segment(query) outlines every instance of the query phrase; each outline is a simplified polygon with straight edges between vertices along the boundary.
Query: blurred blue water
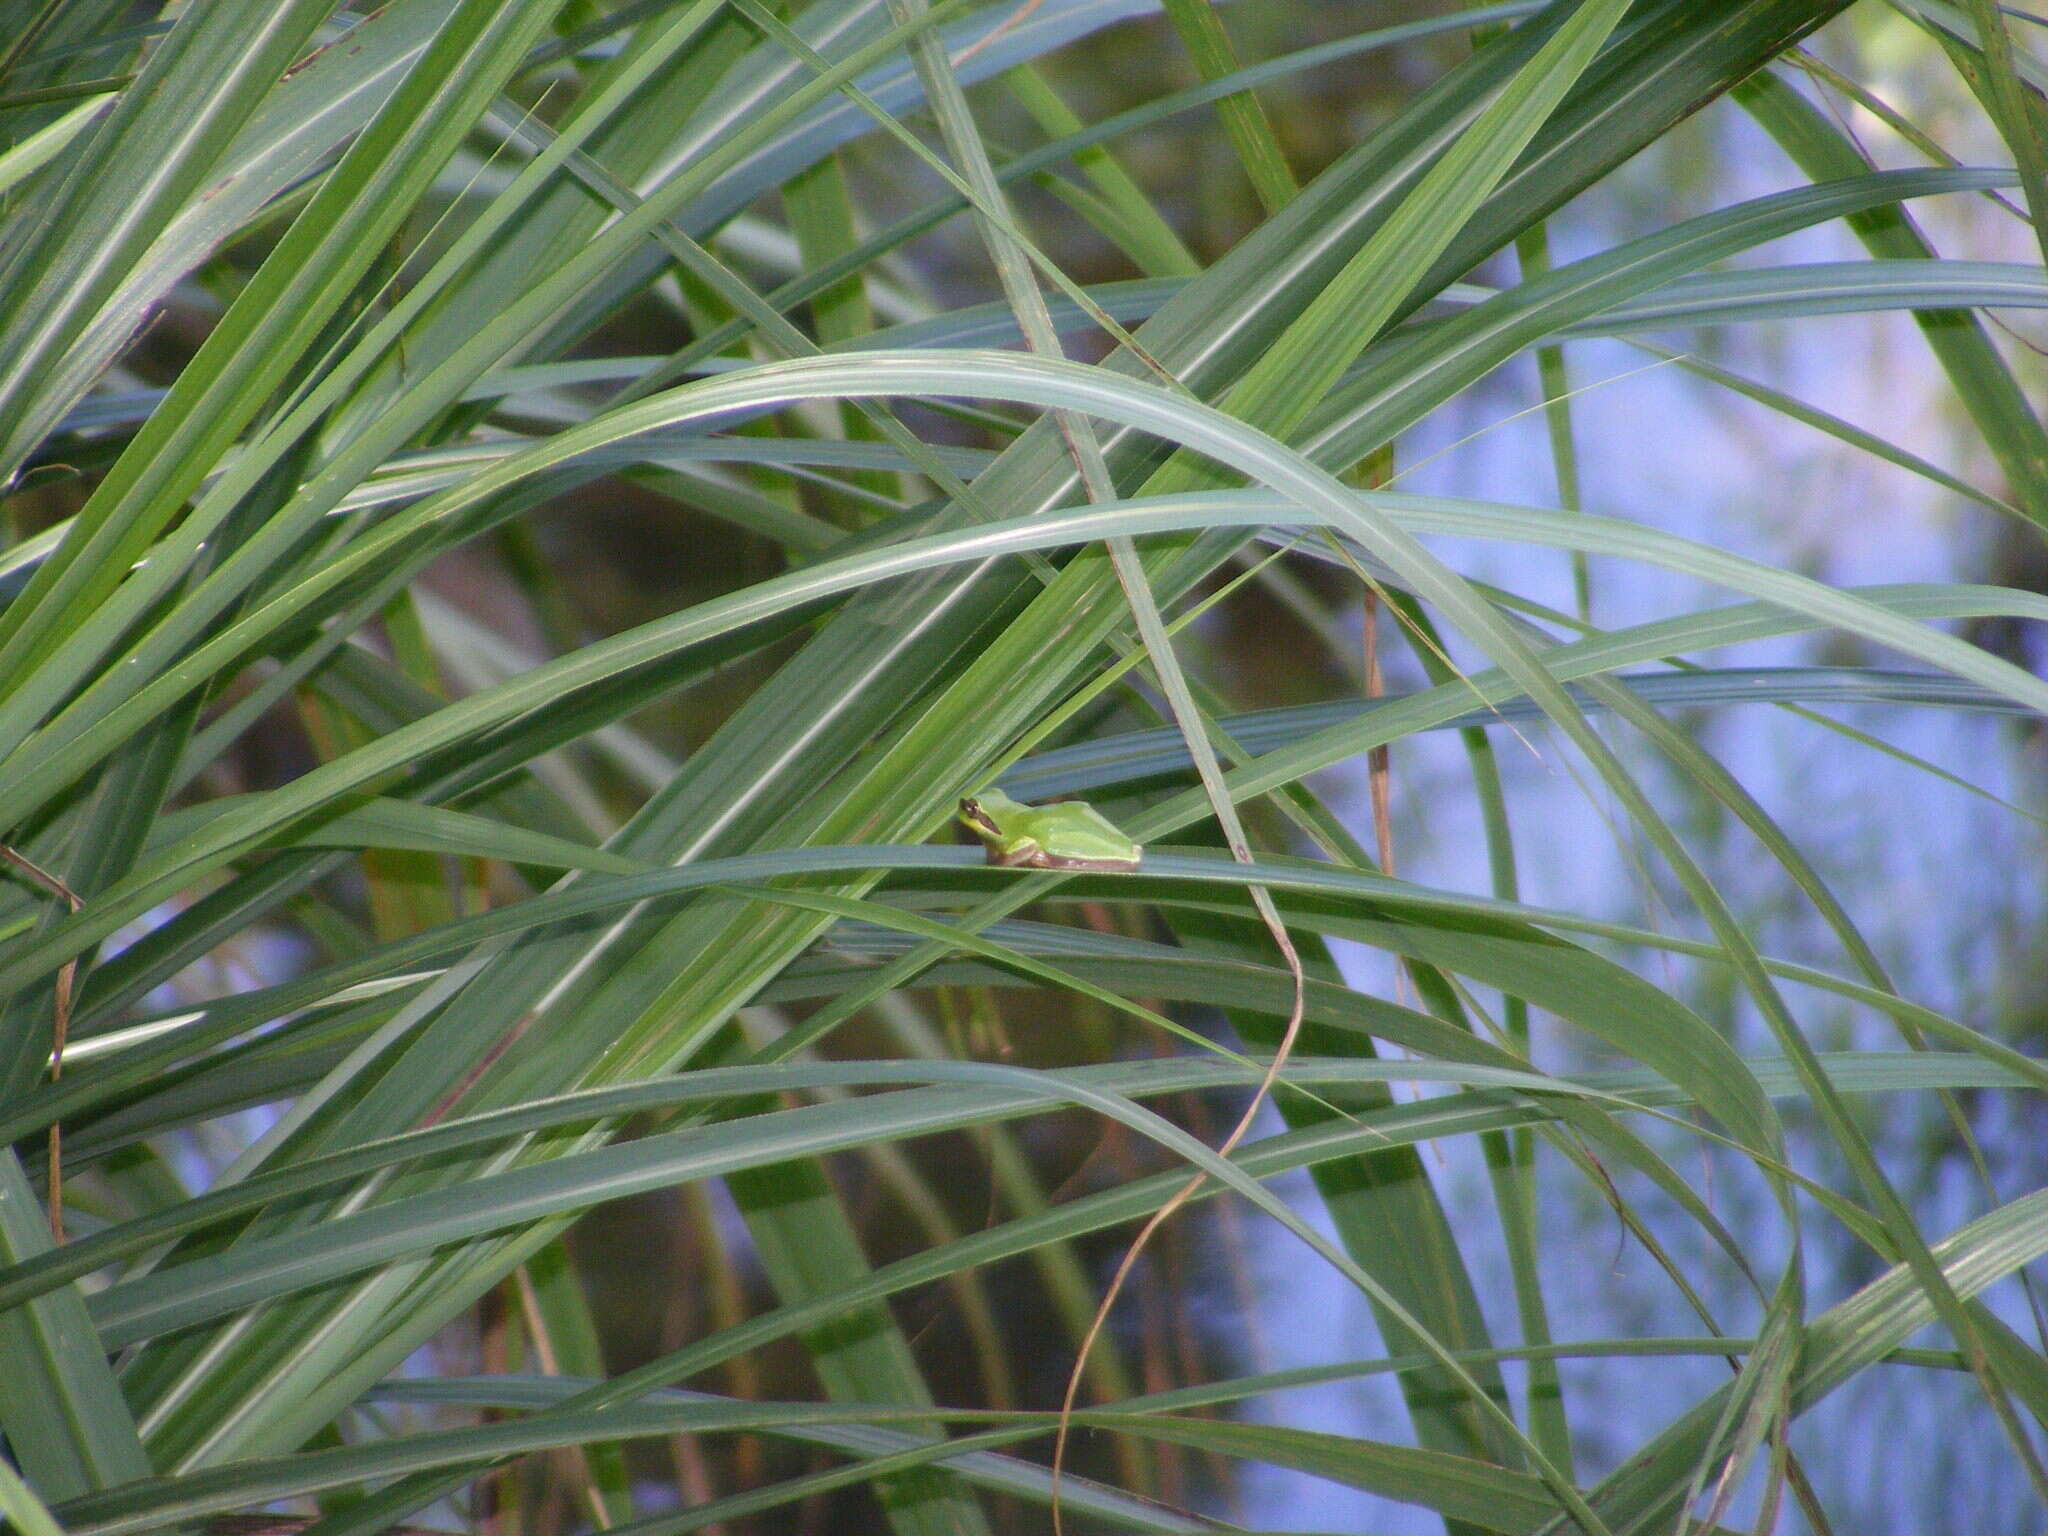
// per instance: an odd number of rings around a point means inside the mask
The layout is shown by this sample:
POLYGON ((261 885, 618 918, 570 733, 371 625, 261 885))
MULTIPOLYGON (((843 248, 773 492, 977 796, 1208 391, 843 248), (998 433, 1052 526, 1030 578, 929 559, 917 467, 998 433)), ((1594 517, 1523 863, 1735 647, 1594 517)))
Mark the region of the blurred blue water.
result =
MULTIPOLYGON (((2039 1011, 2043 841, 2040 824, 1781 710, 1745 706, 1694 717, 1688 727, 1799 840, 1908 996, 2028 1050, 2013 1023, 2039 1011)), ((1586 506, 1841 584, 1982 579, 1997 515, 1697 380, 1617 342, 1570 347, 1586 506)), ((1966 1375, 1890 1366, 1862 1377, 1802 1419, 1793 1437, 1826 1511, 1840 1531, 2040 1532, 2043 1515, 1983 1399, 1966 1375)), ((1878 315, 1665 337, 1799 396, 1996 490, 1998 474, 1947 400, 1945 385, 1909 317, 1878 315)), ((1509 787, 1524 900, 1684 932, 1703 931, 1652 854, 1617 836, 1621 815, 1550 731, 1495 732, 1495 748, 1509 787)), ((1561 1157, 1540 1153, 1541 1218, 1552 1329, 1558 1340, 1702 1332, 1668 1280, 1561 1157)), ((1732 109, 1721 108, 1555 221, 1551 236, 1560 262, 1688 213, 1797 183, 1785 159, 1732 109), (1739 167, 1734 183, 1674 193, 1688 167, 1739 167)), ((1557 496, 1541 417, 1505 420, 1539 398, 1533 361, 1523 360, 1399 446, 1403 465, 1426 461, 1400 488, 1551 506, 1557 496)), ((1849 971, 1837 944, 1767 853, 1712 815, 1618 725, 1604 728, 1767 953, 1849 971)), ((1719 1359, 1567 1362, 1561 1369, 1583 1482, 1606 1472, 1729 1374, 1719 1359)), ((1398 872, 1425 885, 1487 890, 1486 846, 1458 742, 1434 735, 1395 748, 1393 774, 1398 872)), ((1383 1352, 1365 1301, 1276 1227, 1252 1241, 1268 1302, 1257 1369, 1369 1358, 1383 1352)), ((1864 709, 1829 713, 2039 814, 2038 747, 2012 722, 1940 710, 1864 709)), ((1931 1238, 1990 1208, 1930 1095, 1866 1104, 1865 1130, 1931 1238)), ((1442 1530, 1436 1516, 1324 1482, 1257 1469, 1249 1474, 1241 1514, 1259 1528, 1404 1534, 1442 1530)), ((1476 1146, 1452 1145, 1426 1159, 1461 1237, 1497 1342, 1518 1337, 1494 1208, 1476 1146)), ((1693 1146, 1652 1134, 1771 1277, 1787 1250, 1782 1217, 1755 1177, 1716 1157, 1709 1182, 1693 1146)), ((1383 1377, 1289 1393, 1261 1407, 1274 1423, 1409 1442, 1399 1391, 1383 1377)), ((1983 1093, 1969 1104, 2003 1201, 2041 1185, 2048 1154, 2038 1101, 1983 1093)), ((1744 1333, 1756 1316, 1725 1260, 1640 1180, 1620 1185, 1711 1302, 1725 1331, 1744 1333)), ((1730 600, 1673 574, 1607 561, 1593 568, 1594 618, 1610 628, 1730 600)), ((1433 544, 1462 571, 1569 610, 1573 592, 1567 557, 1469 541, 1433 544)), ((1881 1266, 1810 1203, 1802 1211, 1810 1316, 1867 1282, 1881 1266)), ((1693 966, 1653 961, 1643 972, 1723 1025, 1746 1054, 1774 1050, 1754 1013, 1693 966)), ((1799 1023, 1817 1048, 1903 1049, 1887 1020, 1790 990, 1799 1023)), ((1731 666, 1899 661, 1816 635, 1696 657, 1731 666)), ((1922 209, 1932 227, 1966 219, 1970 240, 1943 253, 2027 261, 2026 234, 1960 209, 1922 209)), ((1845 1192, 1854 1188, 1799 1106, 1785 1102, 1797 1166, 1845 1192)), ((1758 251, 1755 263, 1855 259, 1861 248, 1837 226, 1758 251)), ((1612 1061, 1553 1020, 1537 1019, 1535 1054, 1548 1069, 1612 1061)), ((1352 950, 1341 957, 1355 986, 1392 995, 1399 986, 1383 956, 1352 950)), ((1371 818, 1360 774, 1335 789, 1369 846, 1371 818)), ((2009 1282, 1986 1299, 2029 1338, 2024 1302, 2009 1282)), ((1305 1212, 1316 1208, 1305 1178, 1290 1191, 1305 1212)), ((1789 1511, 1777 1529, 1807 1528, 1789 1511)))

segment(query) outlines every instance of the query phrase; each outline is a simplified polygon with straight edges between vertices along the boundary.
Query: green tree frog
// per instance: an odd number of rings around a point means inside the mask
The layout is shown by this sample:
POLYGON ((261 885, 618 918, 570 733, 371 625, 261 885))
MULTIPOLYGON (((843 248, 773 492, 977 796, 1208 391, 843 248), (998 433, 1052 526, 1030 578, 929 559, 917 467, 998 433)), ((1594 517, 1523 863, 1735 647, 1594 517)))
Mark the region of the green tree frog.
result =
POLYGON ((1023 804, 993 788, 959 802, 959 819, 983 840, 990 865, 1060 870, 1123 871, 1137 868, 1143 849, 1100 813, 1082 801, 1034 807, 1023 804))

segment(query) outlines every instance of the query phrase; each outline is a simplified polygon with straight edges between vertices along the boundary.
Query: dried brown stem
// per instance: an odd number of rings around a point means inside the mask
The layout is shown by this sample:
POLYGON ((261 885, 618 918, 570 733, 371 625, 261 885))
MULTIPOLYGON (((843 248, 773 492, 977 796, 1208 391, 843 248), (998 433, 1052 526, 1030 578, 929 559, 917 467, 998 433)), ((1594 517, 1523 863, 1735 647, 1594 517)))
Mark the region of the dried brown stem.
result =
MULTIPOLYGON (((76 956, 61 967, 55 981, 52 1047, 50 1061, 50 1079, 53 1084, 61 1077, 62 1058, 68 1034, 77 961, 76 956)), ((62 1216, 61 1125, 53 1120, 48 1133, 48 1214, 53 1240, 60 1244, 66 1240, 62 1216)), ((0 843, 0 859, 46 891, 67 902, 74 915, 82 908, 82 901, 63 880, 47 872, 10 846, 0 843)))

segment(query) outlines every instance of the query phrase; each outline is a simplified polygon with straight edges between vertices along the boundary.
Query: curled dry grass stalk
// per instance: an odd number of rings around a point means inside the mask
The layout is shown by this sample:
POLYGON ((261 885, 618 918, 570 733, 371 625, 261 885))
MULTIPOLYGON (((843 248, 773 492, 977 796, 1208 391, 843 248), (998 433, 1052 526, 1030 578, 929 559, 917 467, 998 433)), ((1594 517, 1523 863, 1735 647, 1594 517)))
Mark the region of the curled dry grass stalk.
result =
MULTIPOLYGON (((1582 463, 1601 455, 1567 343, 1881 310, 1906 311, 1986 468, 1946 468, 1779 386, 1679 352, 1691 372, 2038 537, 2048 526, 2048 447, 2017 349, 1979 316, 2048 305, 2038 264, 1943 258, 1911 210, 1935 198, 2008 220, 2042 215, 2042 40, 1988 3, 1840 18, 1847 0, 1514 0, 1401 22, 1279 0, 399 1, 363 15, 311 0, 217 0, 139 27, 112 0, 0 0, 0 902, 0 1347, 8 1520, 99 1535, 231 1521, 266 1505, 319 1536, 461 1520, 771 1530, 811 1500, 867 1496, 905 1536, 1088 1522, 1143 1531, 1216 1528, 1158 1500, 1192 1455, 1324 1477, 1435 1512, 1452 1531, 1655 1530, 1793 1499, 1823 1529, 1836 1470, 1792 1455, 1787 1428, 1832 1394, 1900 1368, 1965 1370, 2019 1484, 2048 1497, 2025 1417, 2048 1414, 2040 1350, 1998 1296, 2048 1245, 2048 1206, 1985 1181, 1974 1218, 1933 1224, 1873 1142, 1865 1098, 1932 1099, 1977 1167, 1984 1093, 2040 1094, 2048 1071, 1994 1031, 1904 997, 1842 898, 1752 790, 1660 711, 1750 703, 2042 714, 2048 684, 1944 625, 2048 618, 2034 593, 1943 581, 1852 590, 1579 504, 1582 463), (1241 1416, 1301 1373, 1176 1381, 1106 1324, 1156 1230, 1222 1194, 1262 1213, 1373 1311, 1388 1355, 1318 1368, 1399 1381, 1402 1434, 1312 1433, 1241 1416), (1500 735, 1540 722, 1681 914, 1673 932, 1520 901, 1500 735), (1309 785, 1421 733, 1461 731, 1489 890, 1395 880, 1309 785), (1768 133, 1796 171, 1759 193, 1557 260, 1544 231, 1703 117, 1768 133), (1535 354, 1559 508, 1396 491, 1432 422, 1490 389, 1535 354), (1563 1188, 1606 1201, 1700 1333, 1557 1340, 1556 1244, 1536 1210, 1563 1188), (1248 612, 1343 650, 1354 605, 1390 607, 1421 682, 1261 712, 1197 617, 1248 612), (1131 873, 1003 870, 927 840, 992 778, 1027 801, 1087 795, 1148 848, 1131 873), (1728 1363, 1610 1458, 1557 1366, 1577 1352, 1637 1370, 1673 1354, 1728 1363), (1892 25, 2007 152, 1973 165, 1853 69, 1859 25, 1892 25), (570 1230, 645 1195, 717 1184, 734 1218, 694 1205, 696 1271, 620 1271, 570 1230), (1781 960, 1698 834, 1702 806, 1774 872, 1834 960, 1781 960), (1577 612, 1445 558, 1440 536, 1566 551, 1577 612), (1737 593, 1598 627, 1597 572, 1641 566, 1737 593), (626 507, 674 566, 607 606, 593 545, 626 507), (1822 631, 1888 654, 1881 664, 1736 670, 1726 646, 1822 631), (1243 171, 1239 209, 1211 176, 1205 236, 1144 159, 1147 138, 1243 171), (970 1378, 898 1306, 930 1288, 973 1319, 970 1378), (1818 1050, 1819 1007, 1881 1021, 1909 1048, 1870 1056, 1818 1050), (678 1436, 686 1509, 663 1514, 624 1447, 678 1436), (1841 221, 1868 259, 1774 265, 1760 246, 1841 221), (1306 156, 1298 116, 1371 98, 1378 127, 1306 156), (1448 1195, 1423 1152, 1469 1137, 1484 1150, 1485 1198, 1448 1195), (1899 134, 1902 170, 1875 167, 1813 79, 1899 134), (1846 1296, 1809 1293, 1809 1254, 1847 1244, 1877 1278, 1846 1296), (1542 1068, 1532 1016, 1614 1058, 1603 1073, 1542 1068), (1346 983, 1332 945, 1378 949, 1406 980, 1392 998, 1346 983), (491 1370, 407 1367, 482 1315, 491 1370), (1233 1094, 1233 1130, 1208 1145, 1171 1108, 1184 1095, 1233 1094), (650 1290, 658 1352, 625 1368, 613 1352, 650 1290), (189 1148, 250 1109, 237 1149, 195 1178, 189 1148), (948 1134, 970 1138, 1000 1197, 965 1190, 948 1134), (1118 1158, 1075 1151, 1069 1124, 1114 1129, 1118 1158), (1066 1473, 1070 1429, 1115 1455, 1066 1473), (1125 1032, 1164 1028, 1176 1049, 1132 1058, 1125 1032), (1315 41, 1275 54, 1250 45, 1314 20, 1315 41), (1313 1217, 1268 1183, 1307 1169, 1313 1217), (1137 1231, 1100 1288, 1096 1242, 1137 1231), (1062 1404, 1029 1367, 1073 1358, 1062 1404), (1226 1019, 1227 1047, 1172 1013, 1226 1019)), ((1153 1315, 1198 1315, 1203 1297, 1155 1283, 1153 1315)), ((1904 745, 1840 728, 1836 751, 1904 745)))

